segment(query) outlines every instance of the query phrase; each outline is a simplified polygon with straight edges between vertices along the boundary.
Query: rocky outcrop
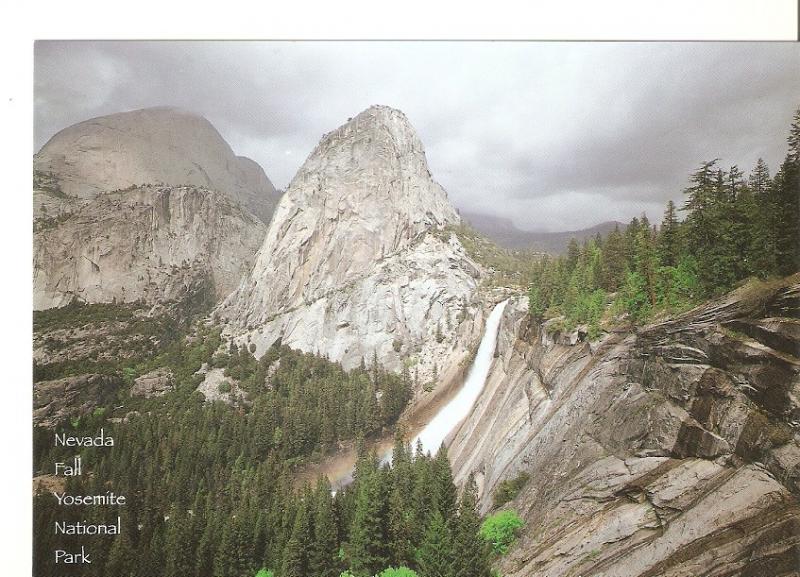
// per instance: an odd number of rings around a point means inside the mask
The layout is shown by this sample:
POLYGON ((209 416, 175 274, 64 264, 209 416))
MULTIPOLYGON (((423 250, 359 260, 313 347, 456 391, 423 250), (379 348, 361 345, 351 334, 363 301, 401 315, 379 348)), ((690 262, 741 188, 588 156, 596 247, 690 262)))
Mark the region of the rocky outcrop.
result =
POLYGON ((130 391, 131 396, 141 396, 147 398, 157 397, 162 396, 174 389, 174 376, 170 370, 165 368, 159 368, 140 376, 135 379, 130 391))
POLYGON ((278 199, 277 193, 261 167, 250 159, 235 156, 229 145, 206 118, 175 108, 159 107, 119 113, 87 120, 64 129, 52 137, 33 158, 35 188, 51 191, 67 197, 90 199, 99 194, 147 184, 156 184, 176 187, 190 185, 218 191, 244 206, 264 222, 268 223, 278 199))
POLYGON ((203 381, 199 384, 196 390, 203 395, 206 401, 222 401, 229 404, 242 403, 246 396, 245 392, 239 388, 237 381, 225 376, 223 368, 211 368, 206 371, 203 381))
POLYGON ((122 384, 122 380, 111 376, 96 374, 87 374, 48 381, 41 381, 34 384, 33 393, 33 424, 37 426, 53 427, 69 416, 86 414, 108 402, 122 384))
POLYGON ((138 315, 133 316, 130 322, 110 321, 72 326, 50 326, 42 327, 35 324, 33 336, 33 361, 41 365, 89 360, 108 361, 133 358, 137 351, 151 351, 155 345, 149 335, 130 330, 131 326, 137 319, 146 317, 146 310, 140 310, 138 315))
POLYGON ((442 188, 431 177, 420 140, 402 112, 385 107, 371 107, 324 137, 299 171, 279 203, 252 273, 217 311, 227 321, 227 334, 239 343, 254 344, 258 356, 279 338, 290 347, 325 355, 349 368, 376 354, 385 367, 399 371, 405 359, 415 366, 420 379, 430 378, 438 361, 437 373, 463 355, 475 336, 469 320, 479 306, 472 301, 482 270, 467 255, 457 238, 443 229, 460 221, 442 188))
POLYGON ((211 283, 215 301, 227 295, 250 268, 266 227, 248 211, 221 193, 203 188, 144 186, 125 191, 100 195, 61 217, 39 223, 34 233, 34 309, 38 310, 65 305, 75 299, 89 303, 142 301, 149 303, 180 300, 196 291, 205 283, 211 283))
POLYGON ((544 338, 540 327, 528 320, 524 298, 508 306, 500 332, 496 362, 474 411, 453 436, 449 451, 459 483, 471 472, 477 472, 484 512, 492 508, 492 497, 500 482, 526 473, 531 476, 511 503, 527 523, 517 545, 497 565, 505 576, 661 576, 798 575, 800 544, 800 459, 798 390, 800 386, 799 314, 800 286, 796 277, 778 288, 743 289, 720 301, 633 333, 610 334, 598 343, 579 342, 572 346, 544 338))

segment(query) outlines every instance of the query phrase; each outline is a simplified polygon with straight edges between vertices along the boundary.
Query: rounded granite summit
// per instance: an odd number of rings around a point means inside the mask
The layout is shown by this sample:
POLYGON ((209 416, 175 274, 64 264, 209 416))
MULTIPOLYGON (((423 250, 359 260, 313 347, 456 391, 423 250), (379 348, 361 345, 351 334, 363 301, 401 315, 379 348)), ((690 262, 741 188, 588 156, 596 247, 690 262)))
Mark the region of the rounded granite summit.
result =
POLYGON ((243 205, 263 221, 268 223, 278 198, 276 191, 261 167, 252 160, 236 156, 228 144, 210 122, 202 116, 175 107, 156 107, 118 113, 91 119, 68 127, 55 134, 34 157, 34 172, 50 176, 65 195, 88 199, 100 194, 143 184, 161 184, 171 186, 191 185, 205 187, 222 193, 243 205))

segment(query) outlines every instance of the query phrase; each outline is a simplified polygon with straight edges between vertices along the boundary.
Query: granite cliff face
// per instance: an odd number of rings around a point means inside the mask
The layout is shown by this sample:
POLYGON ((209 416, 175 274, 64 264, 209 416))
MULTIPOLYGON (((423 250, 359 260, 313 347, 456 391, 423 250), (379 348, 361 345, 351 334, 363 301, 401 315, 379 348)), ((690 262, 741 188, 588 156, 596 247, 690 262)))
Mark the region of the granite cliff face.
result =
POLYGON ((112 400, 115 392, 123 386, 121 379, 106 375, 96 374, 84 374, 77 376, 39 382, 35 384, 33 392, 33 424, 45 427, 53 427, 75 413, 86 414, 112 400))
POLYGON ((184 299, 203 285, 210 285, 217 302, 229 294, 251 267, 276 201, 276 193, 260 166, 248 159, 237 157, 211 124, 204 118, 170 108, 155 108, 111 115, 76 124, 56 134, 34 158, 34 310, 63 306, 74 300, 90 303, 143 301, 150 304, 184 299))
POLYGON ((242 204, 262 221, 268 223, 278 199, 277 193, 261 167, 250 159, 235 156, 229 145, 206 118, 175 108, 159 107, 120 113, 87 120, 64 129, 52 137, 34 157, 34 173, 37 178, 48 181, 49 187, 60 190, 65 196, 88 200, 99 194, 145 184, 176 186, 191 185, 215 190, 242 204))
POLYGON ((776 289, 744 290, 663 323, 648 326, 635 333, 612 334, 599 343, 557 344, 567 341, 528 321, 524 298, 508 306, 500 332, 496 360, 483 393, 471 415, 455 433, 449 450, 459 482, 472 471, 477 472, 484 512, 492 507, 492 496, 501 481, 527 473, 530 479, 510 504, 524 517, 527 526, 513 550, 498 563, 501 574, 509 576, 660 576, 797 575, 800 556, 800 331, 800 286, 795 276, 776 289))
POLYGON ((380 105, 366 110, 333 132, 326 135, 298 172, 279 203, 251 274, 217 311, 228 322, 228 333, 240 342, 253 343, 259 356, 278 338, 293 348, 324 354, 350 368, 375 354, 386 367, 400 371, 403 358, 412 359, 423 378, 431 375, 438 361, 437 371, 466 355, 466 341, 475 340, 472 328, 466 320, 477 285, 481 270, 466 254, 458 239, 443 229, 460 221, 444 190, 431 177, 420 140, 403 113, 380 105), (464 342, 454 345, 463 332, 464 342))
POLYGON ((228 294, 248 269, 264 235, 265 226, 248 211, 218 192, 192 187, 166 187, 146 186, 124 191, 100 195, 60 217, 36 220, 34 236, 34 309, 39 310, 66 305, 74 299, 87 303, 143 301, 149 303, 180 300, 210 281, 216 300, 228 294))

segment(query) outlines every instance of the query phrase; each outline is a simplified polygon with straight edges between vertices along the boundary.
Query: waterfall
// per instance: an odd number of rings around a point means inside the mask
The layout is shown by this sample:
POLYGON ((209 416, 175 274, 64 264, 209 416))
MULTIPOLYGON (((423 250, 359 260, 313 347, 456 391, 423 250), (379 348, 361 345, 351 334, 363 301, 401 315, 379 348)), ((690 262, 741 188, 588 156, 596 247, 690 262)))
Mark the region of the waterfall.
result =
MULTIPOLYGON (((412 450, 416 449, 417 441, 421 441, 424 451, 435 455, 447 436, 468 416, 484 387, 493 359, 501 318, 508 301, 507 299, 494 307, 487 320, 479 347, 462 388, 457 393, 412 440, 412 450)), ((335 481, 332 494, 336 495, 336 488, 348 485, 353 479, 351 470, 347 475, 335 481)), ((391 463, 393 450, 391 448, 378 459, 381 465, 391 463)))
POLYGON ((412 440, 412 449, 416 447, 417 442, 421 441, 424 451, 435 454, 449 433, 455 429, 469 414, 484 387, 494 355, 499 327, 503 312, 509 301, 505 300, 494 307, 487 320, 483 336, 474 360, 463 386, 458 392, 412 440))

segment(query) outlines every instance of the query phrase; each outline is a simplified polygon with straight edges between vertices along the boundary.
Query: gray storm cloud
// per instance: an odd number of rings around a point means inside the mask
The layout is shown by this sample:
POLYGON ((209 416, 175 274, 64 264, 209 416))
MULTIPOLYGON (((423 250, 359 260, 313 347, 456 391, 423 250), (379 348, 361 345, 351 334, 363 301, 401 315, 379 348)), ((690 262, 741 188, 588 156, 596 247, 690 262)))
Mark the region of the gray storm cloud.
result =
POLYGON ((511 218, 521 228, 551 230, 575 229, 607 220, 626 220, 643 211, 656 220, 668 198, 679 200, 688 175, 701 161, 720 157, 724 165, 736 164, 748 171, 761 156, 775 169, 785 153, 785 139, 793 112, 800 104, 800 45, 792 43, 682 43, 220 42, 40 42, 35 46, 35 144, 38 150, 56 131, 87 118, 149 106, 174 105, 208 117, 237 152, 258 161, 278 187, 285 186, 322 135, 372 104, 386 104, 403 110, 422 136, 433 173, 459 209, 511 218))

